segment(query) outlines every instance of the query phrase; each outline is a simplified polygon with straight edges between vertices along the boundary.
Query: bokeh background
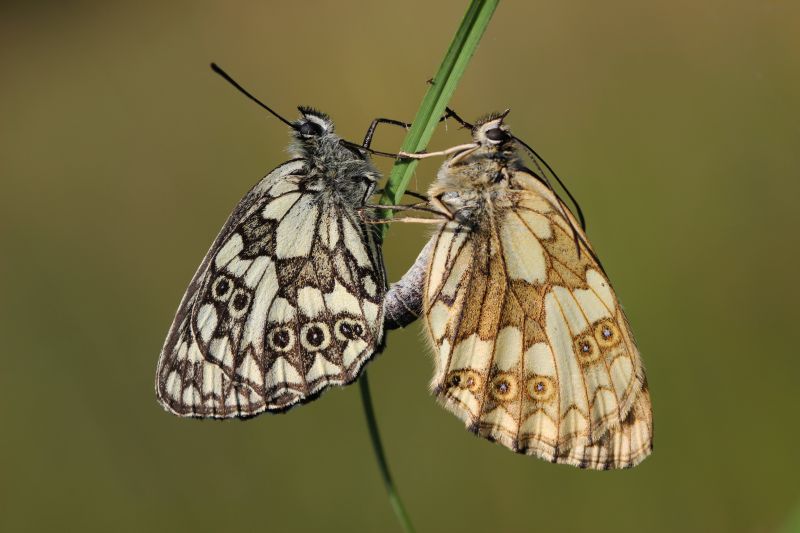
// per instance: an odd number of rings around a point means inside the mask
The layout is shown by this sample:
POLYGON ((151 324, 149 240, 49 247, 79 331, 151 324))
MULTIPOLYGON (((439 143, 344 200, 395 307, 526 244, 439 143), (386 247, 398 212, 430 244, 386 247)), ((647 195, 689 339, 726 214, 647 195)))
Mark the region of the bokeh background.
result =
MULTIPOLYGON (((0 5, 0 487, 0 531, 399 531, 378 476, 356 387, 338 390, 285 416, 262 416, 245 423, 182 420, 164 413, 154 400, 153 377, 158 353, 184 288, 220 226, 243 192, 286 157, 287 129, 210 72, 208 62, 217 61, 260 97, 288 116, 299 103, 318 106, 333 116, 343 137, 358 140, 376 115, 411 120, 467 5, 465 0, 398 2, 5 2, 0 5)), ((800 5, 789 1, 582 2, 502 2, 451 104, 467 118, 510 107, 509 124, 551 162, 584 205, 592 238, 628 312, 648 369, 655 412, 656 452, 637 469, 618 472, 589 472, 518 456, 466 433, 459 421, 436 405, 427 390, 432 364, 416 325, 390 337, 388 350, 369 367, 380 427, 397 482, 419 531, 785 531, 800 498, 798 298, 800 159, 800 5)), ((401 276, 426 238, 425 228, 397 225, 390 232, 385 251, 391 280, 401 276)), ((433 148, 462 143, 467 135, 453 124, 436 135, 433 148)), ((403 132, 380 129, 375 147, 396 151, 403 132)), ((424 191, 439 162, 422 163, 411 188, 424 191)))

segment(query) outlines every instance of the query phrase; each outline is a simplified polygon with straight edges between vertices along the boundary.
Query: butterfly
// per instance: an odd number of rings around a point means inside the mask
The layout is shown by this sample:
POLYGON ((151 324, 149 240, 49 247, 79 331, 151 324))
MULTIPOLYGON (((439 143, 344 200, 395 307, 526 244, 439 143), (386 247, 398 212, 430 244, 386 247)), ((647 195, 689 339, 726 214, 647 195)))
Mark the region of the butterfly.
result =
POLYGON ((253 416, 264 411, 279 412, 314 399, 330 386, 351 384, 359 375, 365 363, 382 349, 384 335, 382 303, 386 288, 380 233, 364 221, 363 208, 380 176, 360 146, 344 141, 334 133, 334 124, 326 114, 308 107, 299 107, 300 117, 290 123, 247 92, 214 64, 214 70, 291 128, 293 158, 271 171, 242 198, 222 228, 189 284, 165 341, 157 366, 156 385, 157 399, 166 410, 180 416, 225 418, 253 416))
POLYGON ((579 222, 554 191, 542 169, 538 174, 524 166, 516 147, 531 148, 512 135, 501 114, 492 114, 470 125, 453 113, 459 122, 472 128, 473 142, 435 154, 405 154, 414 157, 449 154, 430 189, 427 210, 440 213, 442 221, 410 270, 388 291, 384 305, 387 330, 404 326, 422 314, 435 355, 435 369, 431 387, 439 402, 464 421, 470 431, 519 453, 585 468, 602 469, 632 467, 642 461, 652 451, 652 410, 645 372, 627 320, 608 279, 579 222))

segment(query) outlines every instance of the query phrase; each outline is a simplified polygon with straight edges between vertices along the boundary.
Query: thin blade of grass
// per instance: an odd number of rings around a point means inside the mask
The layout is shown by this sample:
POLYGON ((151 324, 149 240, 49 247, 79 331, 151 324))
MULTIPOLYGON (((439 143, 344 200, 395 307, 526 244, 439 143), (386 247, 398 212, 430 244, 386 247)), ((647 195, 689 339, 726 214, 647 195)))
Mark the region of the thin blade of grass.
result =
MULTIPOLYGON (((408 152, 421 151, 427 146, 440 119, 497 6, 500 0, 472 0, 440 67, 431 84, 416 115, 413 124, 402 145, 402 150, 408 152)), ((413 526, 392 479, 379 433, 370 393, 366 370, 359 381, 361 396, 373 449, 392 507, 401 526, 406 533, 414 533, 413 526)), ((380 202, 385 205, 399 204, 418 161, 395 161, 380 202)), ((391 211, 384 210, 386 216, 391 216, 391 211)))
MULTIPOLYGON (((424 150, 431 138, 488 24, 500 0, 473 0, 470 5, 437 72, 432 81, 400 149, 410 153, 424 150)), ((397 160, 393 166, 380 202, 384 205, 395 205, 399 204, 418 162, 414 160, 397 160)), ((391 216, 391 212, 385 209, 385 216, 391 216)))

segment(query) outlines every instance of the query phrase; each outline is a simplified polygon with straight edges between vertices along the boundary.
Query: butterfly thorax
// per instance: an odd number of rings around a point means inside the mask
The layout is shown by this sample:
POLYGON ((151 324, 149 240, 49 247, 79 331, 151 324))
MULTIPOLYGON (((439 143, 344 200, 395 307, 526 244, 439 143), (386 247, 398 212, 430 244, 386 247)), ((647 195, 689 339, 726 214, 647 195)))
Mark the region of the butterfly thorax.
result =
POLYGON ((377 171, 370 161, 355 149, 343 149, 342 139, 332 132, 312 139, 298 139, 291 148, 292 155, 304 160, 306 164, 306 174, 302 181, 307 190, 328 191, 331 195, 340 197, 348 204, 361 203, 367 191, 371 191, 378 177, 377 171))
POLYGON ((480 146, 465 153, 458 154, 443 165, 438 174, 436 182, 428 189, 429 196, 438 198, 455 214, 456 218, 465 222, 481 220, 513 205, 513 195, 510 190, 515 188, 511 182, 515 173, 523 168, 522 162, 512 149, 502 149, 495 147, 480 146))

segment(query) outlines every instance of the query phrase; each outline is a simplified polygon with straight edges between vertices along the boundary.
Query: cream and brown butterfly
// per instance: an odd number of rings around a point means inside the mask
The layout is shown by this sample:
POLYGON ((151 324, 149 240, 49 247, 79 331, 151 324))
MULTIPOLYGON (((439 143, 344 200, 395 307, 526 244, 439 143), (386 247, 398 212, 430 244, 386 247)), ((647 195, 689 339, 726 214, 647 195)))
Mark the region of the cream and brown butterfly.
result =
POLYGON ((264 411, 283 411, 313 399, 332 385, 348 385, 358 377, 365 363, 381 350, 384 338, 382 301, 387 287, 377 227, 364 222, 364 206, 380 176, 367 157, 368 147, 377 122, 397 122, 378 118, 372 125, 362 146, 338 138, 327 114, 301 106, 299 119, 289 122, 251 95, 214 64, 214 70, 292 129, 294 158, 277 167, 253 187, 236 206, 196 272, 180 304, 159 359, 156 378, 157 399, 166 410, 180 416, 225 418, 253 416, 264 411))
POLYGON ((472 128, 473 142, 433 154, 404 154, 415 158, 449 154, 430 190, 426 210, 441 214, 438 228, 407 274, 390 288, 385 301, 386 329, 402 327, 422 314, 435 354, 435 371, 431 386, 438 400, 465 422, 470 431, 515 451, 558 463, 597 469, 634 467, 652 451, 652 413, 645 373, 627 321, 607 277, 576 218, 554 191, 545 172, 528 170, 517 153, 517 147, 527 148, 533 157, 539 157, 504 125, 505 113, 491 115, 469 125, 451 112, 462 124, 472 128))

